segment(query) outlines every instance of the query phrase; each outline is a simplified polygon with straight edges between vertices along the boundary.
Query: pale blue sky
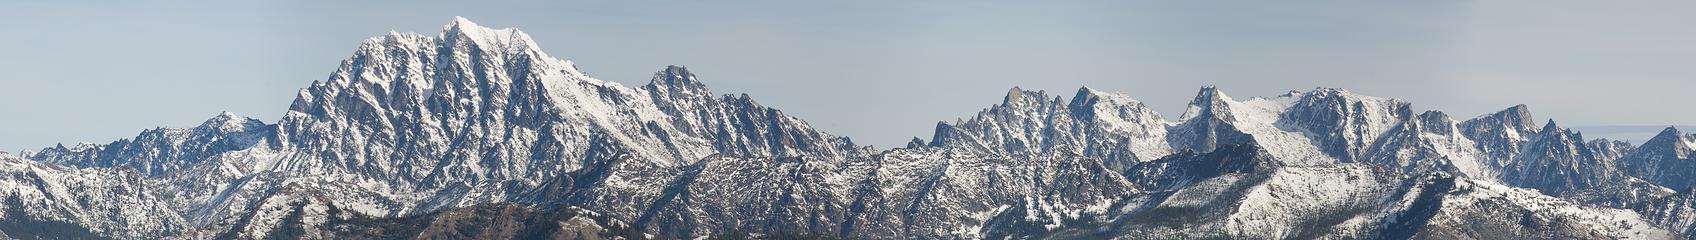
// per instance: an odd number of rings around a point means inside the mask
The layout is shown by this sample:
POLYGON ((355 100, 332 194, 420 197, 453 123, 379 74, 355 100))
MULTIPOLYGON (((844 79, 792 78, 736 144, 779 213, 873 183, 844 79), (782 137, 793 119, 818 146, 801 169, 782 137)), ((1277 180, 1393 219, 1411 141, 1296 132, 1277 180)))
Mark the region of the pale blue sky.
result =
POLYGON ((1541 118, 1555 118, 1565 125, 1696 125, 1690 98, 1696 79, 1696 1, 1633 1, 1628 4, 1534 1, 1435 1, 1129 1, 1074 1, 1038 4, 1009 1, 975 2, 854 1, 829 3, 649 1, 581 1, 538 4, 495 1, 434 1, 401 3, 368 1, 236 2, 0 1, 0 45, 7 49, 0 59, 0 150, 36 149, 60 142, 109 142, 155 126, 189 127, 224 110, 272 121, 283 113, 299 88, 324 77, 364 39, 391 31, 435 33, 454 16, 463 16, 491 27, 519 26, 553 55, 569 59, 594 76, 635 86, 668 64, 689 65, 716 93, 749 93, 761 102, 807 120, 821 129, 886 149, 913 136, 929 136, 935 122, 968 116, 998 101, 1008 88, 1043 89, 1068 98, 1080 86, 1124 92, 1175 118, 1200 86, 1213 83, 1235 97, 1260 96, 1320 86, 1348 88, 1358 93, 1407 99, 1421 109, 1440 109, 1462 118, 1525 103, 1541 118))

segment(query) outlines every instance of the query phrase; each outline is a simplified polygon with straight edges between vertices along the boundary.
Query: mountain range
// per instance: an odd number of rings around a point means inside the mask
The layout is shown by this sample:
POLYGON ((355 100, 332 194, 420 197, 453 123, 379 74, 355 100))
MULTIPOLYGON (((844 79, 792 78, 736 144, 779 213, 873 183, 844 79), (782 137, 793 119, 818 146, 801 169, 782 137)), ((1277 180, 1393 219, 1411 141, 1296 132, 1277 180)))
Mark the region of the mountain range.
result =
POLYGON ((1670 127, 1641 144, 1586 137, 1551 120, 1539 121, 1524 104, 1481 116, 1460 119, 1440 111, 1415 111, 1408 102, 1324 87, 1267 97, 1233 98, 1214 86, 1203 87, 1175 121, 1127 95, 1085 87, 1068 96, 1013 87, 1001 101, 969 117, 938 123, 928 139, 915 138, 905 148, 877 149, 813 128, 805 121, 759 103, 747 94, 718 95, 684 66, 665 66, 645 85, 632 87, 588 76, 570 61, 547 55, 522 31, 485 27, 457 17, 436 36, 395 32, 366 40, 326 78, 302 89, 281 119, 270 123, 225 112, 191 128, 158 128, 105 144, 62 145, 16 154, 0 154, 0 237, 153 239, 494 238, 617 239, 725 238, 1160 239, 1228 238, 1233 239, 1502 239, 1506 238, 1641 239, 1691 238, 1696 232, 1696 136, 1670 127))

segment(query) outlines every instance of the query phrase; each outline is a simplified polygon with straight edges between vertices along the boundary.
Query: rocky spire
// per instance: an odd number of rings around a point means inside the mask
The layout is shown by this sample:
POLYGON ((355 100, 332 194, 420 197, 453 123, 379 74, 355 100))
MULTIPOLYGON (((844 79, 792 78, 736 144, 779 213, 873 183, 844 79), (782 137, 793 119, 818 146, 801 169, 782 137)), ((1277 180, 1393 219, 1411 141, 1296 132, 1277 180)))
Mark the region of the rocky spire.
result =
POLYGON ((668 96, 690 96, 695 97, 706 96, 710 96, 711 92, 707 89, 706 85, 699 81, 686 67, 677 65, 670 65, 664 69, 655 73, 649 83, 642 87, 648 90, 663 93, 668 96))
POLYGON ((1234 120, 1229 108, 1228 103, 1232 99, 1213 85, 1203 86, 1199 91, 1197 95, 1190 103, 1184 114, 1180 116, 1180 121, 1187 121, 1191 119, 1202 117, 1210 117, 1229 122, 1234 120))
POLYGON ((906 144, 906 148, 922 148, 926 146, 926 144, 924 140, 920 138, 916 137, 914 137, 906 144))

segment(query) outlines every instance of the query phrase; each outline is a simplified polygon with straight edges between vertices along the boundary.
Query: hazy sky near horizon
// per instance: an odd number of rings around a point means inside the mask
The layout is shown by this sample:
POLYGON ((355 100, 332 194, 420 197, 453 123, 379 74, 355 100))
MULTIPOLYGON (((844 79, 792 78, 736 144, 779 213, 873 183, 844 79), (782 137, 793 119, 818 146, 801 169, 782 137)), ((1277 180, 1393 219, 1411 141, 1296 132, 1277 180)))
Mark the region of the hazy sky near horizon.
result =
POLYGON ((1696 77, 1696 1, 1577 2, 1573 1, 1301 1, 1068 1, 1037 4, 1011 1, 853 1, 810 3, 783 1, 714 2, 678 1, 573 1, 544 3, 440 1, 407 2, 349 1, 10 1, 0 2, 0 47, 0 150, 34 149, 59 143, 110 142, 155 127, 192 127, 224 110, 273 122, 283 114, 299 89, 324 78, 365 39, 393 31, 435 34, 456 15, 489 27, 520 27, 553 56, 571 59, 592 76, 638 87, 668 64, 686 65, 718 94, 749 93, 762 103, 807 120, 819 129, 887 149, 916 136, 928 138, 936 122, 967 117, 999 101, 1009 88, 1040 89, 1069 99, 1080 86, 1126 93, 1175 119, 1200 86, 1215 85, 1234 97, 1266 96, 1324 86, 1410 101, 1418 110, 1443 110, 1460 119, 1526 103, 1539 119, 1555 118, 1563 125, 1696 125, 1691 97, 1696 77))

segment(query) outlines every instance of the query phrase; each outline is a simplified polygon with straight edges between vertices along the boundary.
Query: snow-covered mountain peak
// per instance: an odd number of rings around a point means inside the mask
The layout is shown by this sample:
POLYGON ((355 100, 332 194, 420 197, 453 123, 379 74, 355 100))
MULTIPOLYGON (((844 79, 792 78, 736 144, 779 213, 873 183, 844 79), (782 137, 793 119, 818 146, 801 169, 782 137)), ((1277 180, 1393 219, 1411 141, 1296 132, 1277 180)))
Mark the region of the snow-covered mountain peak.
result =
POLYGON ((251 130, 265 126, 264 123, 257 119, 237 115, 228 111, 224 111, 218 115, 205 121, 194 129, 199 130, 207 130, 219 132, 237 132, 251 130))
POLYGON ((1298 98, 1305 94, 1305 92, 1298 90, 1290 90, 1282 94, 1277 96, 1277 97, 1282 98, 1298 98))
POLYGON ((1184 122, 1199 117, 1209 116, 1221 118, 1221 120, 1229 121, 1233 121, 1228 104, 1232 99, 1213 85, 1203 86, 1199 91, 1197 95, 1189 104, 1184 113, 1180 116, 1179 121, 1184 122))
MULTIPOLYGON (((965 125, 1008 125, 1014 123, 1029 123, 1034 124, 1040 121, 1044 121, 1046 116, 1064 108, 1059 102, 1060 98, 1056 96, 1051 100, 1046 92, 1041 90, 1025 90, 1019 87, 1014 87, 1008 90, 1001 103, 993 105, 982 111, 972 119, 961 122, 965 125)), ((1027 126, 1035 128, 1041 127, 1041 124, 1027 126)))
POLYGON ((1493 146, 1480 146, 1489 149, 1497 149, 1505 151, 1488 150, 1497 153, 1497 159, 1509 159, 1519 143, 1526 141, 1539 131, 1529 110, 1525 105, 1520 104, 1503 110, 1464 121, 1459 125, 1467 137, 1484 144, 1493 146))
POLYGON ((1581 133, 1572 129, 1562 127, 1553 119, 1548 119, 1542 128, 1538 132, 1539 136, 1543 137, 1545 141, 1551 140, 1556 141, 1558 144, 1574 146, 1582 146, 1585 142, 1581 133))
POLYGON ((1696 149, 1696 134, 1685 134, 1675 127, 1669 126, 1652 138, 1650 139, 1664 139, 1670 141, 1674 141, 1683 145, 1688 149, 1696 149))
POLYGON ((1664 138, 1677 137, 1682 135, 1681 131, 1674 126, 1669 126, 1665 128, 1652 138, 1664 138))
POLYGON ((39 161, 79 167, 128 167, 154 176, 168 174, 195 166, 203 162, 229 152, 262 147, 273 131, 272 126, 253 118, 244 117, 224 111, 193 128, 157 128, 143 131, 134 137, 103 144, 84 143, 68 149, 62 145, 44 149, 26 156, 39 161))
POLYGON ((68 147, 63 143, 57 143, 54 147, 50 147, 42 151, 38 151, 37 154, 41 152, 54 151, 52 150, 61 151, 71 151, 76 152, 92 150, 97 150, 98 145, 88 142, 79 142, 68 147))
POLYGON ((653 74, 653 79, 648 80, 648 85, 640 86, 644 90, 648 90, 651 94, 656 96, 656 101, 680 101, 684 100, 701 101, 712 97, 712 91, 707 90, 707 83, 700 83, 700 79, 695 79, 695 73, 689 73, 689 68, 683 68, 683 66, 668 66, 664 69, 653 74))
POLYGON ((1394 99, 1357 95, 1341 89, 1331 88, 1318 88, 1308 93, 1304 94, 1279 115, 1278 125, 1294 127, 1315 140, 1319 148, 1342 160, 1356 160, 1368 150, 1376 140, 1400 122, 1414 116, 1409 103, 1394 99))
POLYGON ((927 146, 927 144, 925 140, 918 137, 914 137, 909 140, 909 141, 905 146, 905 148, 912 149, 922 148, 927 146))
POLYGON ((529 35, 515 28, 493 28, 482 26, 462 17, 457 17, 448 25, 444 26, 440 37, 446 45, 454 45, 469 41, 474 45, 485 50, 499 50, 508 52, 526 50, 537 50, 534 42, 529 35))
POLYGON ((232 119, 243 118, 237 114, 227 111, 222 111, 213 119, 232 119))
MULTIPOLYGON (((633 88, 585 76, 567 61, 546 56, 521 30, 488 28, 457 16, 436 36, 394 32, 367 40, 325 80, 306 88, 276 125, 226 112, 195 127, 148 130, 131 140, 45 149, 29 162, 0 152, 0 196, 13 196, 24 213, 122 238, 287 238, 377 238, 350 233, 424 218, 431 229, 489 226, 529 211, 465 214, 464 207, 503 202, 513 208, 583 209, 596 218, 559 221, 542 214, 525 222, 605 226, 632 239, 788 233, 814 237, 873 238, 1138 238, 1489 238, 1494 237, 1605 238, 1656 230, 1624 212, 1568 204, 1591 189, 1620 187, 1607 162, 1631 148, 1615 142, 1582 143, 1582 136, 1549 122, 1540 134, 1524 104, 1459 124, 1443 111, 1413 113, 1408 103, 1328 87, 1273 96, 1233 99, 1212 85, 1201 88, 1179 122, 1173 123, 1126 94, 1080 87, 1070 102, 1042 91, 1010 88, 1002 101, 954 124, 939 123, 929 146, 919 137, 883 154, 812 128, 805 121, 759 104, 748 94, 717 95, 684 66, 667 66, 643 86, 633 88)), ((1640 169, 1671 170, 1633 175, 1659 184, 1690 178, 1688 161, 1644 149, 1640 169)), ((1696 139, 1671 129, 1653 143, 1688 154, 1696 139)), ((18 220, 8 208, 0 227, 18 220)), ((403 233, 399 237, 457 238, 403 233)))
POLYGON ((1551 133, 1564 132, 1564 129, 1560 127, 1554 119, 1548 119, 1544 125, 1539 132, 1547 133, 1551 133))
POLYGON ((454 16, 449 25, 449 27, 466 26, 477 26, 477 24, 462 16, 454 16))
POLYGON ((1358 102, 1373 102, 1392 103, 1405 104, 1405 102, 1398 99, 1372 96, 1356 94, 1346 89, 1338 88, 1318 87, 1313 90, 1306 93, 1298 94, 1291 94, 1292 97, 1299 96, 1301 100, 1310 101, 1335 101, 1358 102))
POLYGON ((1696 154, 1696 134, 1687 135, 1683 133, 1675 127, 1668 127, 1655 136, 1644 142, 1643 146, 1648 149, 1657 149, 1665 151, 1670 151, 1668 156, 1680 159, 1686 159, 1691 158, 1693 154, 1696 154))
POLYGON ((1350 91, 1341 88, 1323 87, 1315 87, 1314 90, 1310 91, 1306 95, 1312 94, 1313 95, 1325 95, 1336 96, 1353 95, 1350 91))
POLYGON ((1399 99, 1373 96, 1357 94, 1345 89, 1320 87, 1312 91, 1297 95, 1290 95, 1293 97, 1299 96, 1296 101, 1315 102, 1325 102, 1343 104, 1366 104, 1363 106, 1346 106, 1351 108, 1384 109, 1406 108, 1410 104, 1399 99))
POLYGON ((1423 112, 1417 116, 1420 121, 1422 130, 1431 133, 1446 134, 1454 132, 1457 122, 1444 112, 1432 110, 1430 111, 1423 112))
POLYGON ((1001 103, 992 105, 970 118, 958 120, 955 124, 939 123, 929 146, 962 148, 993 154, 1005 154, 1017 156, 1049 156, 1053 154, 1077 154, 1103 158, 1110 165, 1118 166, 1123 163, 1151 160, 1170 153, 1170 147, 1164 143, 1166 120, 1143 104, 1122 94, 1099 91, 1085 87, 1081 88, 1070 102, 1059 96, 1051 96, 1045 91, 1033 91, 1015 87, 1009 90, 1001 103))
POLYGON ((699 81, 685 66, 671 65, 662 70, 655 73, 649 83, 643 88, 653 91, 663 91, 668 95, 710 95, 705 84, 699 81))
POLYGON ((1166 119, 1158 113, 1149 108, 1142 102, 1134 99, 1125 93, 1103 91, 1087 87, 1081 87, 1067 106, 1081 120, 1093 120, 1110 124, 1149 125, 1166 125, 1166 119))
POLYGON ((1019 87, 1012 87, 1007 93, 1003 100, 1002 106, 1020 108, 1031 106, 1043 106, 1052 103, 1056 103, 1061 99, 1056 95, 1051 100, 1044 89, 1035 91, 1025 90, 1019 87))
MULTIPOLYGON (((1668 127, 1652 138, 1644 142, 1618 158, 1620 169, 1627 174, 1674 189, 1685 190, 1696 186, 1696 134, 1686 134, 1673 127, 1668 127)), ((1695 226, 1696 222, 1685 224, 1695 226)))
POLYGON ((385 47, 400 45, 416 42, 421 42, 428 45, 433 37, 413 32, 398 32, 392 30, 383 35, 371 37, 364 40, 359 46, 359 50, 379 50, 385 47))
POLYGON ((1527 106, 1523 104, 1518 104, 1509 108, 1482 117, 1494 118, 1505 124, 1510 128, 1523 131, 1533 131, 1537 130, 1535 120, 1531 112, 1527 106))
POLYGON ((1098 104, 1125 105, 1142 105, 1142 102, 1138 101, 1123 93, 1103 91, 1091 88, 1087 87, 1080 87, 1071 102, 1070 106, 1075 108, 1080 107, 1087 107, 1098 104))

